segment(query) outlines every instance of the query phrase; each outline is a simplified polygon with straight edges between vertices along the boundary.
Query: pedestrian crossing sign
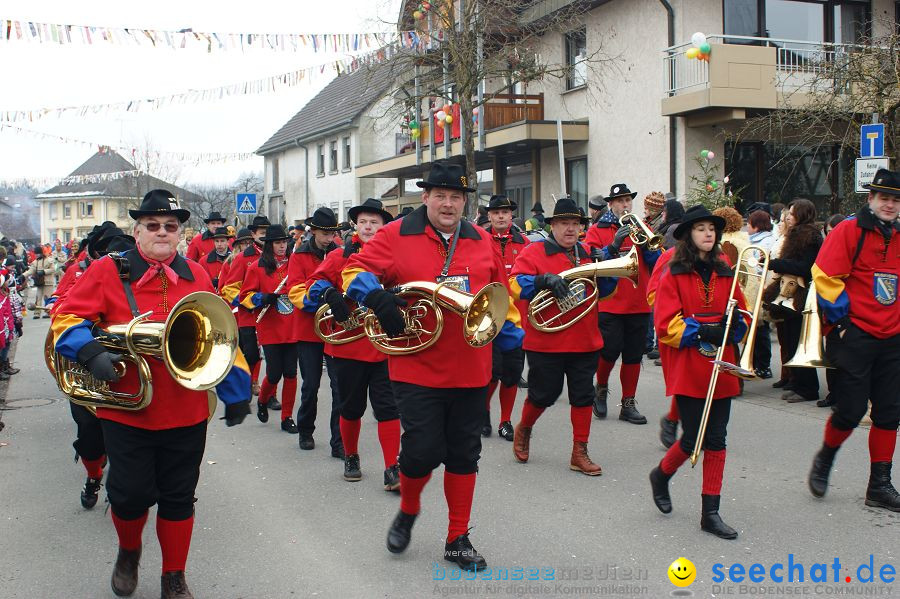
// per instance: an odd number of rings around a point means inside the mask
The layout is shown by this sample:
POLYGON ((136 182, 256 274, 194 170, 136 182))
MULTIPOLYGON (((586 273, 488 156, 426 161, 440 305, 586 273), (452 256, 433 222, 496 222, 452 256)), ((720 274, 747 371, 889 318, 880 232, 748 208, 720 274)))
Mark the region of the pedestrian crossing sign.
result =
POLYGON ((239 214, 256 214, 257 210, 257 195, 254 193, 238 193, 236 196, 236 212, 239 214))

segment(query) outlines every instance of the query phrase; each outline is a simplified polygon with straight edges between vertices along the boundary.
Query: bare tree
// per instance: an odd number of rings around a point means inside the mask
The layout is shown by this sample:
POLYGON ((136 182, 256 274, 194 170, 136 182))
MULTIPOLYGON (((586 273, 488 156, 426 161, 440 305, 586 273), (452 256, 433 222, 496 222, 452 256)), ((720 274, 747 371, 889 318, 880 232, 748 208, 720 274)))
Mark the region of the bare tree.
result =
POLYGON ((203 228, 203 219, 212 211, 220 212, 225 218, 227 224, 232 224, 236 222, 236 215, 235 194, 240 193, 260 193, 263 189, 263 181, 261 173, 255 172, 243 173, 230 185, 195 185, 186 187, 197 196, 184 200, 184 207, 191 211, 190 227, 203 228))

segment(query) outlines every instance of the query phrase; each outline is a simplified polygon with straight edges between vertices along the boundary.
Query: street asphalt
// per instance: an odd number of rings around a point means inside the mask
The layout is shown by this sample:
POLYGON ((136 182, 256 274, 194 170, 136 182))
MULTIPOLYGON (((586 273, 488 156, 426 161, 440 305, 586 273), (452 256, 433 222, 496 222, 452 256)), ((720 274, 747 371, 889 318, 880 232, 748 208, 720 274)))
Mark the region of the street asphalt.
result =
MULTIPOLYGON (((721 540, 699 530, 702 469, 685 463, 671 483, 674 511, 665 517, 653 505, 647 475, 662 457, 658 421, 668 407, 660 368, 645 361, 636 399, 650 424, 638 426, 619 421, 614 400, 607 421, 593 421, 589 453, 604 468, 602 477, 588 477, 568 470, 572 431, 565 396, 537 422, 528 465, 515 463, 510 443, 494 435, 484 441, 471 524, 471 539, 492 570, 473 579, 442 560, 447 512, 438 470, 427 487, 409 550, 396 557, 385 550, 385 533, 399 505, 398 496, 382 491, 382 461, 371 411, 364 417, 361 439, 363 481, 349 484, 342 479, 342 462, 330 457, 327 439, 329 388, 323 377, 315 451, 299 451, 297 437, 280 431, 277 416, 264 425, 251 415, 240 427, 226 428, 218 418, 211 423, 197 497, 194 534, 186 577, 196 598, 235 598, 610 597, 844 595, 900 596, 900 584, 889 573, 900 569, 900 515, 863 504, 868 474, 867 428, 859 428, 840 451, 827 498, 816 501, 806 488, 806 476, 830 410, 811 403, 785 404, 769 381, 748 382, 744 396, 733 403, 721 514, 741 535, 734 541, 721 540), (675 587, 666 572, 679 556, 692 561, 697 579, 685 588, 675 587), (795 563, 792 582, 772 565, 795 563), (817 564, 827 564, 827 582, 812 580, 817 564), (741 577, 756 562, 755 581, 741 577), (876 581, 866 582, 871 558, 876 581)), ((116 553, 116 536, 103 499, 89 512, 78 503, 85 470, 73 461, 74 426, 65 400, 44 366, 42 348, 49 321, 27 319, 14 361, 22 371, 11 380, 2 416, 7 425, 0 438, 0 598, 113 598, 108 581, 116 553)), ((159 597, 160 554, 151 518, 144 533, 144 554, 136 598, 159 597)), ((619 398, 618 368, 611 379, 611 398, 619 398)), ((519 390, 514 419, 518 417, 526 390, 519 390)), ((499 407, 495 396, 493 417, 496 430, 499 407)))

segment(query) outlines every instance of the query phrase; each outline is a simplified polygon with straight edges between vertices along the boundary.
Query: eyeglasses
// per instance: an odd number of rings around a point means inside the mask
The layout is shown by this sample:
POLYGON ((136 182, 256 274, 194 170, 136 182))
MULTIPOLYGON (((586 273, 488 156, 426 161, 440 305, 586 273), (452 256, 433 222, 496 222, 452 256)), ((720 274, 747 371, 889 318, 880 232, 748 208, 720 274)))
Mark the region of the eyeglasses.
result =
POLYGON ((177 232, 180 228, 178 224, 174 223, 167 223, 163 224, 158 222, 147 222, 142 225, 150 232, 155 232, 159 231, 162 226, 167 233, 173 233, 177 232))

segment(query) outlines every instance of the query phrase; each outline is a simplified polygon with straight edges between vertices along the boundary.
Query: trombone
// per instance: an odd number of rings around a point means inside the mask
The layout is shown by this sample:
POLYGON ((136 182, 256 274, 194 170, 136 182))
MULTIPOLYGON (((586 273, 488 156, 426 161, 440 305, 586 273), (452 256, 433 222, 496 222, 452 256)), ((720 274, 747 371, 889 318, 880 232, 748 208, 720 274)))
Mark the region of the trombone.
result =
POLYGON ((631 230, 629 237, 634 245, 641 246, 645 249, 654 251, 662 249, 665 241, 662 235, 656 234, 638 217, 632 213, 626 212, 620 217, 619 222, 620 227, 630 226, 631 230))
POLYGON ((690 457, 692 467, 696 465, 702 448, 719 373, 723 372, 747 380, 756 378, 752 365, 755 333, 759 320, 762 303, 763 285, 759 284, 751 311, 739 309, 737 296, 739 281, 743 280, 745 285, 751 277, 757 277, 763 282, 768 272, 769 258, 768 254, 762 247, 750 245, 742 250, 738 258, 726 308, 726 318, 723 342, 719 347, 715 358, 700 422, 695 446, 690 457), (739 316, 746 315, 750 317, 750 324, 747 334, 747 340, 739 364, 735 365, 723 360, 724 353, 732 328, 735 324, 734 319, 736 314, 739 316), (758 255, 758 257, 751 257, 751 253, 758 255))

